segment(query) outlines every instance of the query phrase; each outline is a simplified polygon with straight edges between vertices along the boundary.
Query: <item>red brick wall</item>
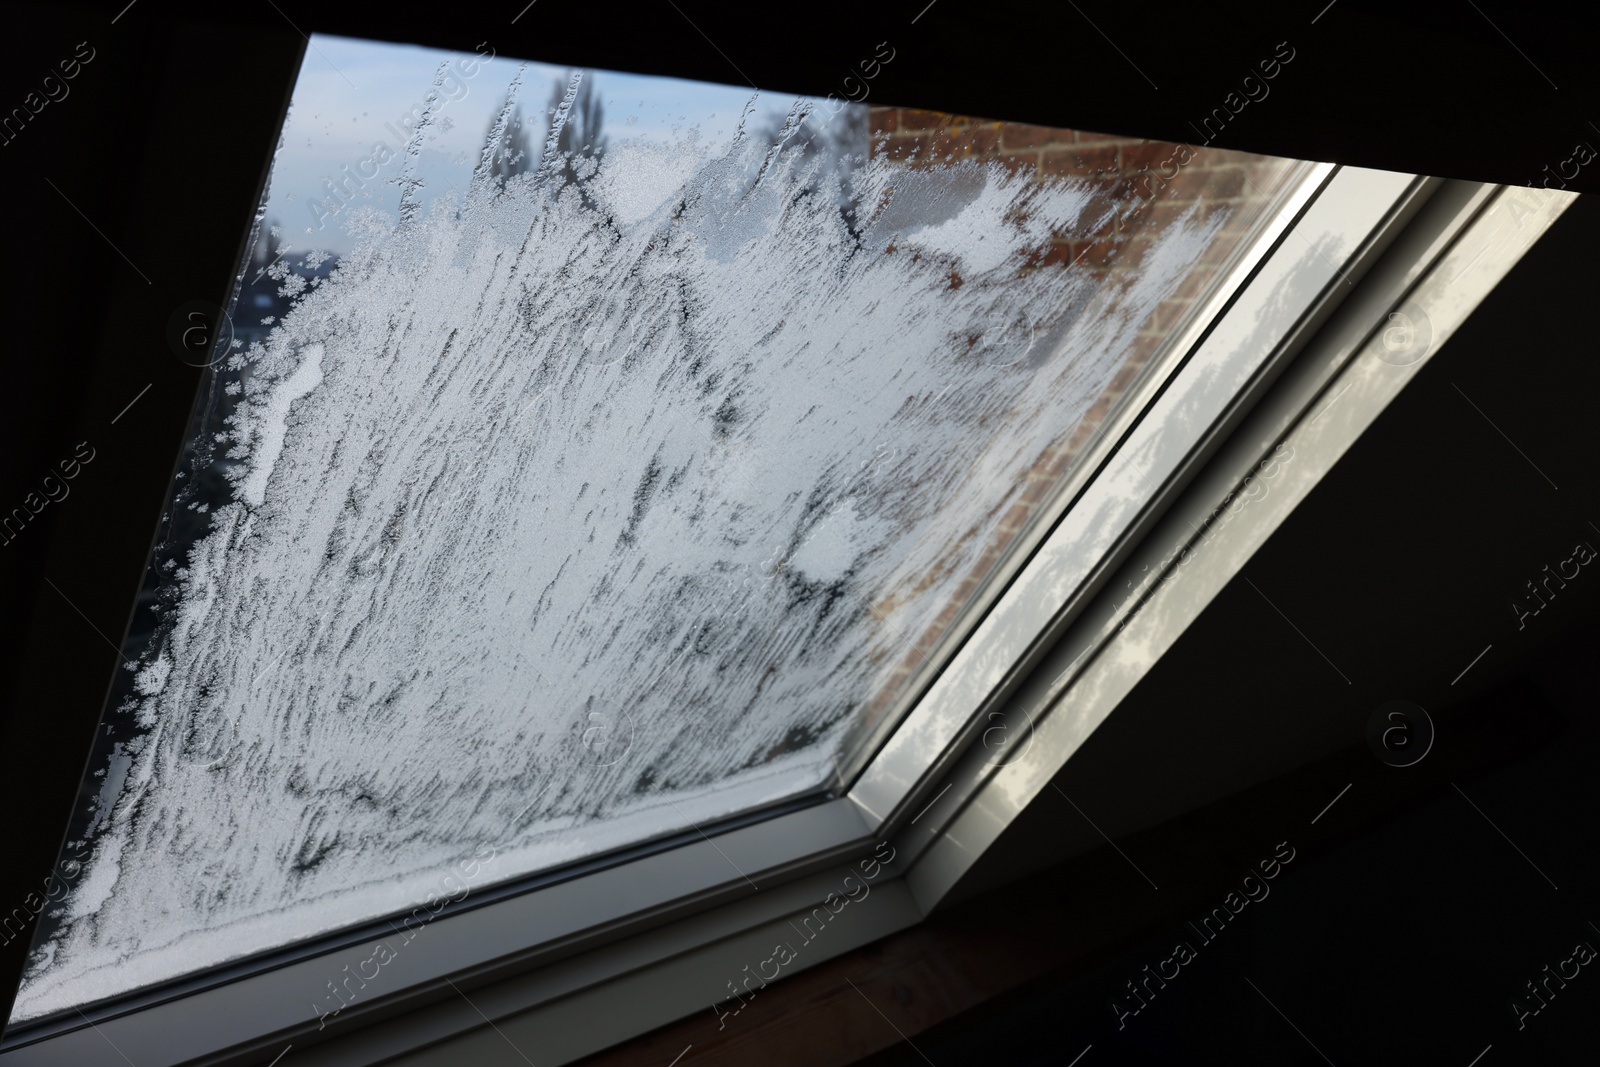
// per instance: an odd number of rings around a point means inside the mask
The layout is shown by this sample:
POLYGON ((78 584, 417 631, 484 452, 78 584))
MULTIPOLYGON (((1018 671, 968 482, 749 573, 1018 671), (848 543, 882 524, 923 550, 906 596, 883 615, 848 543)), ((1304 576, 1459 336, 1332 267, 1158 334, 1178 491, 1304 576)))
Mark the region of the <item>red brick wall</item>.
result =
MULTIPOLYGON (((1022 269, 1080 270, 1102 280, 1135 271, 1155 235, 1192 207, 1203 217, 1222 211, 1229 218, 1176 292, 1147 320, 1111 384, 1077 427, 1066 426, 1033 468, 1022 493, 1001 518, 995 538, 961 581, 958 594, 921 633, 903 635, 891 673, 863 709, 868 727, 886 714, 984 587, 986 580, 1025 532, 1098 427, 1214 283, 1292 169, 1288 161, 1227 150, 973 118, 910 108, 870 107, 871 153, 914 167, 931 167, 962 160, 995 160, 1035 181, 1063 179, 1090 183, 1105 203, 1084 213, 1094 219, 1112 209, 1112 218, 1092 232, 1058 233, 1022 269)), ((928 587, 951 563, 942 560, 917 587, 889 590, 872 605, 880 617, 928 587)))
POLYGON ((1153 232, 1199 201, 1203 211, 1229 210, 1260 201, 1269 193, 1286 163, 1282 160, 1215 148, 1181 146, 1164 142, 951 115, 919 109, 876 107, 869 109, 873 153, 918 167, 964 159, 994 159, 1037 180, 1068 178, 1093 183, 1111 204, 1127 205, 1120 232, 1114 222, 1095 233, 1059 234, 1037 265, 1078 263, 1093 271, 1133 268, 1153 232), (1180 148, 1189 161, 1177 168, 1180 148), (1170 180, 1162 180, 1164 172, 1178 171, 1170 180))

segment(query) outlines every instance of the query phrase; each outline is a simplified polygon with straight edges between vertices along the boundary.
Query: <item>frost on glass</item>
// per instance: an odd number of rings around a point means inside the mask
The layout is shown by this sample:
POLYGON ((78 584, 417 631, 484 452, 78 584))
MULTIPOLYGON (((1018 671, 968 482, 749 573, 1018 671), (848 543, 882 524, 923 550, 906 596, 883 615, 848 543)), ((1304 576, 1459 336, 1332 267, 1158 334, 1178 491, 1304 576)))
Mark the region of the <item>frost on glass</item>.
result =
POLYGON ((1067 234, 1105 232, 1127 208, 1090 177, 1041 175, 1002 155, 891 151, 862 106, 834 114, 806 99, 775 113, 758 97, 720 133, 692 116, 668 136, 633 136, 621 120, 575 144, 585 78, 604 88, 605 73, 558 82, 533 138, 520 109, 537 110, 550 85, 512 85, 466 181, 450 188, 421 176, 439 104, 421 118, 397 162, 393 210, 355 200, 339 214, 345 249, 334 266, 299 249, 270 268, 290 309, 216 367, 213 398, 170 506, 197 531, 181 552, 156 553, 158 624, 130 653, 111 744, 94 770, 76 849, 85 871, 50 916, 16 1006, 18 1019, 65 1009, 417 905, 462 858, 495 848, 483 880, 501 881, 825 788, 864 709, 894 696, 1015 531, 1018 508, 1038 499, 1039 475, 1104 399, 1163 305, 1220 244, 1233 213, 1197 201, 1148 225, 1136 270, 1040 262, 1067 234))

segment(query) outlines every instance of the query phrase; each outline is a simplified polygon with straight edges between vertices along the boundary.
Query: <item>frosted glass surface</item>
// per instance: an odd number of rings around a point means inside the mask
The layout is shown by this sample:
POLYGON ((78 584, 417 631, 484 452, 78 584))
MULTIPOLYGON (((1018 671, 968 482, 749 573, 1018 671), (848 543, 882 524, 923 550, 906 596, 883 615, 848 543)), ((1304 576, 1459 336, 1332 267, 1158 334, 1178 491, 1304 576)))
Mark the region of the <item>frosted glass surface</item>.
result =
MULTIPOLYGON (((276 163, 258 252, 285 313, 257 318, 244 298, 174 494, 70 851, 83 871, 48 917, 13 1017, 60 1011, 415 906, 464 858, 494 852, 471 885, 502 881, 826 788, 844 751, 900 692, 1038 506, 1071 451, 1178 319, 1202 264, 1218 265, 1273 199, 1265 193, 1155 203, 1137 213, 1096 173, 1052 172, 957 132, 907 148, 886 111, 599 72, 563 72, 498 57, 468 78, 454 55, 320 38, 308 55, 276 163), (1137 236, 1123 268, 1090 247, 1070 265, 1057 253, 1073 235, 1137 236), (394 89, 390 105, 342 97, 336 75, 394 89), (435 87, 414 128, 383 123, 435 87)), ((1256 161, 1252 183, 1279 191, 1289 165, 1256 161)))

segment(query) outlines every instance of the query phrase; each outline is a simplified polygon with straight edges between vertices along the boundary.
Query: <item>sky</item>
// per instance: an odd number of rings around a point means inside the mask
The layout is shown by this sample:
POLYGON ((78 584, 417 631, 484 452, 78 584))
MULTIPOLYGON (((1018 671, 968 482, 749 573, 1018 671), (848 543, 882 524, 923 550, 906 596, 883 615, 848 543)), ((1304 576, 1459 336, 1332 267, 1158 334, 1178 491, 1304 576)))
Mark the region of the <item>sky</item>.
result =
MULTIPOLYGON (((270 244, 275 255, 287 241, 292 260, 313 249, 342 254, 352 246, 337 217, 320 217, 312 202, 331 206, 323 182, 348 166, 352 173, 373 154, 375 141, 399 151, 400 119, 426 96, 441 62, 476 59, 474 54, 317 34, 311 38, 296 83, 269 189, 268 219, 280 224, 282 236, 270 244)), ((604 129, 611 143, 633 138, 660 143, 697 127, 704 138, 730 139, 753 95, 760 114, 785 115, 795 98, 729 86, 608 71, 587 71, 604 106, 604 129)), ((567 69, 498 55, 477 67, 438 112, 441 121, 430 138, 421 169, 424 203, 454 187, 464 191, 491 120, 519 68, 526 68, 519 97, 525 117, 547 106, 554 83, 566 81, 567 69)), ((393 212, 398 204, 398 188, 385 182, 400 172, 398 155, 359 192, 363 204, 393 212)))

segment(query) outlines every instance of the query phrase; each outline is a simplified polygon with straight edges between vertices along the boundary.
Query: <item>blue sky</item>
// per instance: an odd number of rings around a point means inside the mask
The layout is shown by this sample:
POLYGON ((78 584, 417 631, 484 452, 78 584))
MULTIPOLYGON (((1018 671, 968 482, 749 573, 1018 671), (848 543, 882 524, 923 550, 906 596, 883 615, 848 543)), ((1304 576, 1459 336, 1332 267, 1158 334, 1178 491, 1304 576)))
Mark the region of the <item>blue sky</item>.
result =
MULTIPOLYGON (((321 221, 310 205, 327 197, 322 181, 371 157, 377 140, 398 151, 399 141, 390 130, 429 90, 440 62, 475 58, 473 54, 322 35, 312 37, 296 82, 281 149, 273 168, 267 217, 281 224, 283 237, 271 243, 275 252, 285 240, 291 246, 290 259, 312 248, 341 253, 351 245, 335 217, 321 221)), ((731 137, 753 89, 594 70, 588 73, 604 105, 605 131, 612 142, 630 138, 665 140, 698 128, 701 137, 714 141, 731 137)), ((448 129, 433 131, 420 173, 425 182, 423 200, 466 185, 489 123, 519 67, 526 66, 520 98, 525 116, 546 107, 554 82, 566 79, 564 68, 498 55, 462 81, 466 87, 438 111, 448 129)), ((398 188, 385 182, 401 170, 397 159, 367 181, 358 202, 393 212, 398 204, 398 188)), ((784 114, 794 98, 765 92, 757 97, 759 111, 784 114)))

